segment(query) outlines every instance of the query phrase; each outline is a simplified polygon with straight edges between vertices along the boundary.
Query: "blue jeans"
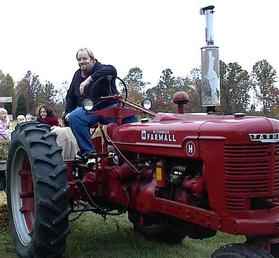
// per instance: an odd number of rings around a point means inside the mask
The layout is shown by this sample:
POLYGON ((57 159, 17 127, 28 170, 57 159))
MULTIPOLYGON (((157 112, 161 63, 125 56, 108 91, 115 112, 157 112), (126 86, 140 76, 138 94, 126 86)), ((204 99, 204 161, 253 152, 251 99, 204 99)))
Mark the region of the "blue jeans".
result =
MULTIPOLYGON (((111 123, 116 121, 116 117, 108 118, 104 118, 95 114, 91 112, 89 113, 85 111, 82 107, 77 107, 76 109, 72 111, 69 115, 69 124, 80 148, 81 154, 89 153, 96 150, 91 141, 90 128, 94 126, 98 123, 105 124, 111 123)), ((123 123, 125 123, 134 122, 138 120, 133 116, 132 117, 128 117, 124 119, 123 118, 123 123)), ((111 105, 113 104, 115 103, 111 103, 111 105)))

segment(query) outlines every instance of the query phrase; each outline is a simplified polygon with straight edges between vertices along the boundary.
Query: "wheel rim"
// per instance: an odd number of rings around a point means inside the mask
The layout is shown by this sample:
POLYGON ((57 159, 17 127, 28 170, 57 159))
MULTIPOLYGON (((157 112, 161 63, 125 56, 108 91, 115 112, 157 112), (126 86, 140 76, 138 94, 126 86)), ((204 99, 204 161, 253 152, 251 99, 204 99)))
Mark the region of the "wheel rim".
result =
POLYGON ((30 162, 26 153, 22 147, 18 147, 14 153, 13 160, 11 170, 11 202, 12 212, 15 229, 17 233, 19 239, 22 245, 26 246, 30 243, 34 219, 34 196, 33 185, 30 162))

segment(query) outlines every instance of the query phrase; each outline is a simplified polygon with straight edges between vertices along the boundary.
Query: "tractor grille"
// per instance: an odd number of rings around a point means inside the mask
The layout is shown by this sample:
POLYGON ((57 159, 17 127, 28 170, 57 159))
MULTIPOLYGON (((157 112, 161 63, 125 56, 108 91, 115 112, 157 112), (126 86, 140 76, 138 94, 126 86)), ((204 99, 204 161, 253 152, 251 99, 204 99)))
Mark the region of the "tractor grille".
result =
POLYGON ((250 199, 260 197, 274 197, 274 205, 278 203, 277 197, 279 194, 279 144, 251 144, 247 145, 225 145, 224 156, 225 182, 225 198, 227 210, 234 211, 246 210, 250 208, 250 199))

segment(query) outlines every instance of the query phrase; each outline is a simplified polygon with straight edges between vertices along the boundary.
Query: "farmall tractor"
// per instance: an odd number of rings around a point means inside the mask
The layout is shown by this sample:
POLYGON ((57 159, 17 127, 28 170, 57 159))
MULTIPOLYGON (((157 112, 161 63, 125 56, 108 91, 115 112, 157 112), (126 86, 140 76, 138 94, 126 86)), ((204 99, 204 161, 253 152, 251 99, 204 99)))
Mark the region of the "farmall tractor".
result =
MULTIPOLYGON (((170 243, 178 243, 186 237, 197 239, 202 239, 214 236, 217 231, 246 236, 246 242, 224 246, 214 252, 211 258, 264 258, 279 257, 279 121, 263 117, 254 117, 243 114, 222 115, 209 112, 202 114, 183 113, 183 105, 188 101, 186 93, 175 93, 174 101, 178 106, 178 113, 156 113, 131 103, 119 96, 104 97, 102 101, 114 99, 119 101, 117 105, 98 111, 99 115, 105 117, 115 117, 116 121, 107 126, 106 132, 102 129, 102 137, 93 140, 98 152, 89 164, 80 159, 64 161, 61 155, 61 149, 56 142, 56 136, 47 125, 31 122, 18 125, 13 134, 9 153, 7 173, 7 188, 10 228, 15 244, 18 256, 24 258, 43 258, 63 256, 69 231, 69 213, 90 211, 103 216, 116 215, 127 212, 134 229, 149 239, 154 239, 170 243), (123 119, 136 115, 141 119, 137 122, 123 124, 123 119), (137 115, 147 114, 149 118, 137 115)), ((90 101, 83 106, 90 111, 90 101)), ((203 10, 212 12, 212 6, 203 10)))

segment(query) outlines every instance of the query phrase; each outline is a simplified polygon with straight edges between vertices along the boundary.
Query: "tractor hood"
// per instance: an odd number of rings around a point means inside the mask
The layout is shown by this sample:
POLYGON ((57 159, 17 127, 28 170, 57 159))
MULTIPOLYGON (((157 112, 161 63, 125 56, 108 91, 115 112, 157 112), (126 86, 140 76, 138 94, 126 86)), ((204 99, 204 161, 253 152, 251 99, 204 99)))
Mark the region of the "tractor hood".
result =
POLYGON ((216 139, 222 139, 229 143, 248 143, 254 141, 266 140, 268 142, 279 142, 279 120, 272 119, 261 117, 246 116, 242 114, 228 115, 198 114, 180 114, 158 113, 150 122, 139 122, 123 125, 110 131, 114 134, 110 133, 112 140, 116 143, 123 146, 161 147, 179 150, 184 147, 186 142, 191 140, 216 139))

